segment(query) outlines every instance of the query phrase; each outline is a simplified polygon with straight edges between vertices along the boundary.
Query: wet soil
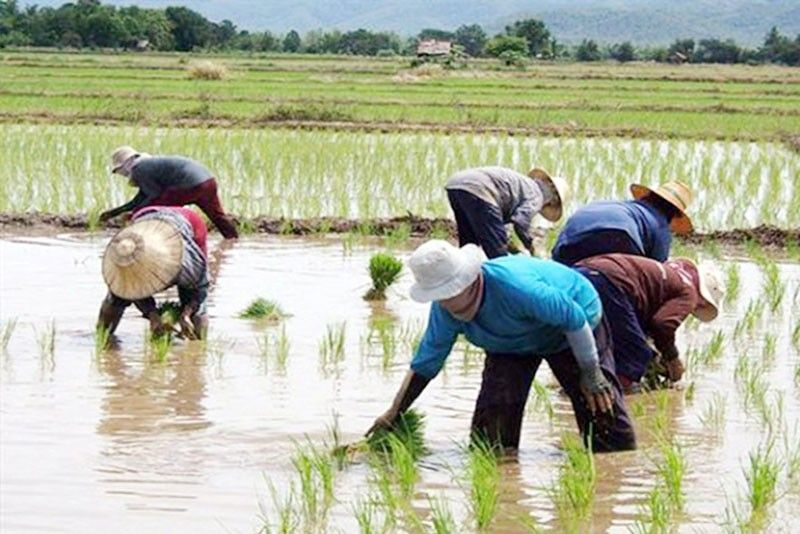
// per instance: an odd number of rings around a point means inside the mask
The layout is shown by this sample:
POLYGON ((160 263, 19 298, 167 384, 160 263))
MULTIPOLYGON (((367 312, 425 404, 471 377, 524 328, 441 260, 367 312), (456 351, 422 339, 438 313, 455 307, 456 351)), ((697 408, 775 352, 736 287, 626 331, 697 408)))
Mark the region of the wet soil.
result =
MULTIPOLYGON (((411 278, 406 272, 382 303, 367 303, 361 297, 369 286, 367 266, 375 247, 348 249, 331 237, 248 236, 221 249, 215 235, 210 245, 218 274, 209 301, 211 328, 208 343, 178 341, 162 362, 147 352, 143 334, 147 322, 128 310, 112 349, 96 353, 91 332, 104 291, 99 260, 111 232, 53 234, 43 236, 0 236, 0 321, 18 320, 7 350, 0 352, 0 526, 3 532, 38 531, 256 532, 262 525, 260 515, 276 518, 267 478, 281 495, 295 478, 291 459, 298 442, 322 443, 337 413, 343 441, 357 441, 376 416, 386 409, 406 371, 411 352, 409 340, 423 327, 429 309, 406 298, 411 278), (236 317, 256 295, 276 300, 290 316, 280 324, 263 324, 236 317), (346 324, 345 357, 333 364, 322 361, 319 347, 330 325, 346 324), (381 321, 393 324, 397 335, 396 353, 383 364, 384 344, 370 336, 370 327, 381 321), (264 340, 278 337, 284 327, 290 346, 285 366, 262 350, 264 340), (38 346, 52 323, 55 327, 55 351, 50 355, 38 346)), ((669 390, 665 423, 682 448, 687 464, 683 485, 685 510, 673 519, 677 531, 722 531, 726 508, 746 501, 744 472, 751 451, 762 445, 767 429, 753 406, 747 407, 735 370, 739 356, 764 360, 769 404, 776 403, 787 423, 774 447, 793 442, 800 413, 800 384, 793 381, 800 358, 791 341, 800 282, 800 265, 779 264, 786 297, 775 312, 765 311, 752 333, 732 340, 732 332, 753 298, 762 296, 762 277, 756 264, 737 260, 741 281, 740 297, 728 301, 716 323, 684 325, 677 340, 683 355, 703 348, 717 329, 726 335, 721 359, 711 366, 691 366, 686 381, 694 395, 669 390), (702 422, 707 405, 719 396, 727 409, 719 431, 710 431, 702 422), (768 335, 775 354, 762 357, 768 335)), ((431 498, 445 497, 462 531, 472 531, 463 450, 480 381, 482 356, 458 347, 445 368, 414 405, 426 416, 425 441, 431 452, 422 459, 411 507, 429 522, 431 498)), ((519 517, 529 517, 547 529, 562 530, 548 492, 564 459, 559 447, 561 433, 576 431, 569 404, 559 393, 545 365, 536 379, 546 385, 555 412, 552 419, 531 404, 526 415, 518 458, 503 463, 499 507, 491 532, 521 532, 519 517)), ((588 532, 629 532, 656 481, 657 446, 653 434, 656 398, 646 394, 627 398, 637 426, 639 451, 596 456, 597 486, 588 532)), ((335 503, 328 520, 329 532, 356 532, 352 506, 370 493, 370 467, 360 461, 335 474, 335 503)), ((785 471, 781 471, 779 500, 769 509, 768 531, 791 532, 797 524, 800 492, 785 485, 785 471)), ((735 261, 720 260, 723 271, 735 261)))
MULTIPOLYGON (((402 229, 408 231, 411 237, 422 238, 445 235, 453 238, 457 236, 455 222, 447 218, 427 218, 410 215, 389 218, 357 219, 326 217, 303 219, 290 219, 264 216, 250 219, 233 218, 250 232, 272 235, 312 236, 316 235, 356 233, 367 236, 383 236, 402 229)), ((703 233, 693 233, 687 236, 675 236, 678 240, 697 245, 714 242, 726 245, 741 245, 751 242, 763 247, 782 248, 800 244, 800 228, 786 229, 768 225, 762 225, 752 228, 736 229, 703 233)), ((124 223, 120 218, 104 223, 98 223, 85 214, 67 215, 63 214, 31 213, 18 214, 0 213, 0 230, 7 232, 25 232, 37 230, 92 230, 121 228, 124 223)))

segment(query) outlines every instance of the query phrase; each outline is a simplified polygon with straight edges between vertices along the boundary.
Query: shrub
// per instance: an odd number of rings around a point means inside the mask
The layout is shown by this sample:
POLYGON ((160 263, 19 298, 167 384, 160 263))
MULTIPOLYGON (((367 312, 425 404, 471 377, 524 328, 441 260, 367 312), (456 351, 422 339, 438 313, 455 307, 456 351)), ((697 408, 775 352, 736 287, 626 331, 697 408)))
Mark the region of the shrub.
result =
POLYGON ((369 268, 369 272, 373 285, 364 297, 367 300, 386 300, 385 292, 388 287, 397 280, 402 269, 402 262, 390 253, 377 253, 370 259, 369 268))

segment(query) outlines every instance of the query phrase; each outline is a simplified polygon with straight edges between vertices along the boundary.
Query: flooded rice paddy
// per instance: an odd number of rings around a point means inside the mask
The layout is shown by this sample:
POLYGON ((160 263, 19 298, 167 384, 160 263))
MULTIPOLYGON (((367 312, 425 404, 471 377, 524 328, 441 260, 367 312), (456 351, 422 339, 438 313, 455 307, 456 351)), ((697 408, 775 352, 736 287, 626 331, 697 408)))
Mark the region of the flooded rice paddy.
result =
MULTIPOLYGON (((412 345, 423 329, 428 308, 407 299, 408 274, 391 290, 386 304, 371 305, 360 298, 369 286, 366 265, 376 246, 357 247, 349 253, 340 241, 249 238, 215 253, 218 276, 209 301, 211 328, 208 343, 179 341, 161 362, 146 348, 145 323, 131 308, 118 330, 118 345, 106 351, 96 351, 93 326, 104 290, 99 261, 108 234, 4 237, 0 238, 0 316, 4 327, 17 320, 0 362, 0 526, 3 531, 253 532, 278 522, 280 505, 298 484, 292 457, 308 441, 321 448, 336 423, 345 441, 355 441, 388 406, 407 367, 412 345), (291 316, 277 324, 263 324, 236 317, 257 295, 277 301, 291 316), (345 331, 343 358, 322 358, 320 344, 327 332, 345 331)), ((640 446, 638 451, 596 456, 597 483, 590 518, 582 530, 624 532, 640 529, 661 458, 654 436, 660 424, 679 446, 686 464, 682 485, 684 505, 670 520, 678 532, 737 530, 749 512, 748 475, 752 454, 767 451, 778 465, 776 490, 760 528, 780 532, 796 531, 800 513, 800 358, 797 349, 800 264, 777 263, 778 287, 764 273, 770 269, 742 258, 724 258, 720 265, 739 280, 738 298, 728 302, 719 320, 706 326, 693 321, 680 330, 679 344, 689 368, 683 389, 628 397, 628 405, 636 417, 640 446)), ((427 416, 425 438, 429 453, 421 459, 410 508, 424 530, 432 530, 431 502, 446 503, 460 531, 474 531, 464 449, 482 366, 482 354, 461 345, 415 405, 427 416)), ((499 507, 488 530, 517 533, 532 526, 563 530, 551 492, 563 461, 561 434, 575 431, 570 408, 544 365, 536 379, 547 386, 539 403, 531 397, 518 458, 501 462, 499 507)), ((371 465, 358 456, 334 476, 334 501, 318 531, 357 532, 357 514, 375 484, 371 465)), ((412 523, 401 518, 394 528, 407 531, 412 523)))

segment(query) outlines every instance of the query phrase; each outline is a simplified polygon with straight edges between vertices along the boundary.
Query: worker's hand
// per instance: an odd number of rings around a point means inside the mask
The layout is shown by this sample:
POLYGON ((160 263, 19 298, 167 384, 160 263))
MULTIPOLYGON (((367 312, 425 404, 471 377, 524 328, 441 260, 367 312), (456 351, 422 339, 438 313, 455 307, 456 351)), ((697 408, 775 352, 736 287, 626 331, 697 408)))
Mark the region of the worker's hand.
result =
POLYGON ((662 363, 666 369, 666 374, 670 381, 675 382, 680 381, 685 371, 685 368, 680 358, 677 357, 662 363))
POLYGON ((181 311, 179 318, 179 323, 182 335, 187 339, 194 340, 199 338, 193 324, 192 318, 193 310, 188 308, 181 311))
POLYGON ((507 250, 509 254, 519 254, 521 251, 514 240, 509 240, 507 244, 507 250))
POLYGON ((533 243, 533 241, 527 249, 530 254, 532 257, 536 257, 536 250, 534 245, 533 243))
POLYGON ((602 413, 610 413, 613 408, 613 388, 603 374, 597 363, 594 367, 580 370, 580 388, 591 412, 594 414, 598 411, 602 413))
POLYGON ((113 216, 109 211, 105 211, 99 215, 99 221, 104 222, 112 218, 113 216))
POLYGON ((364 435, 368 437, 376 431, 381 429, 388 430, 392 428, 399 415, 397 412, 392 409, 390 409, 375 420, 373 424, 364 435))

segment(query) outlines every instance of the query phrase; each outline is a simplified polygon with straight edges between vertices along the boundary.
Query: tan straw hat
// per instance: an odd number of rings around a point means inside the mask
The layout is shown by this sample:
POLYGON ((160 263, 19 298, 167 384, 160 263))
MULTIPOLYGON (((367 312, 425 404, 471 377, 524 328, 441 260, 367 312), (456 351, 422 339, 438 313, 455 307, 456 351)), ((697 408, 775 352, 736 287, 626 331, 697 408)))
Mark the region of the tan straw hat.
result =
POLYGON ((538 168, 534 168, 528 174, 529 177, 543 180, 550 184, 555 191, 557 196, 557 201, 554 205, 549 203, 543 207, 540 213, 543 217, 549 221, 554 222, 558 221, 561 217, 563 213, 563 205, 567 203, 570 191, 569 186, 564 178, 558 177, 552 177, 544 169, 538 168))
POLYGON ((147 219, 133 224, 117 233, 109 243, 104 254, 102 267, 104 280, 113 294, 126 300, 136 300, 148 297, 168 287, 174 280, 180 271, 183 252, 183 240, 179 230, 167 221, 158 219, 147 219))
POLYGON ((114 150, 112 157, 111 173, 117 173, 120 169, 129 159, 140 155, 140 153, 130 146, 121 146, 114 150))
POLYGON ((633 197, 638 200, 652 193, 658 196, 666 201, 676 208, 680 213, 671 221, 670 228, 677 234, 687 234, 692 232, 693 226, 691 221, 685 212, 693 199, 693 194, 690 188, 682 182, 676 181, 671 181, 659 186, 654 190, 640 184, 634 184, 630 186, 630 190, 633 197))

